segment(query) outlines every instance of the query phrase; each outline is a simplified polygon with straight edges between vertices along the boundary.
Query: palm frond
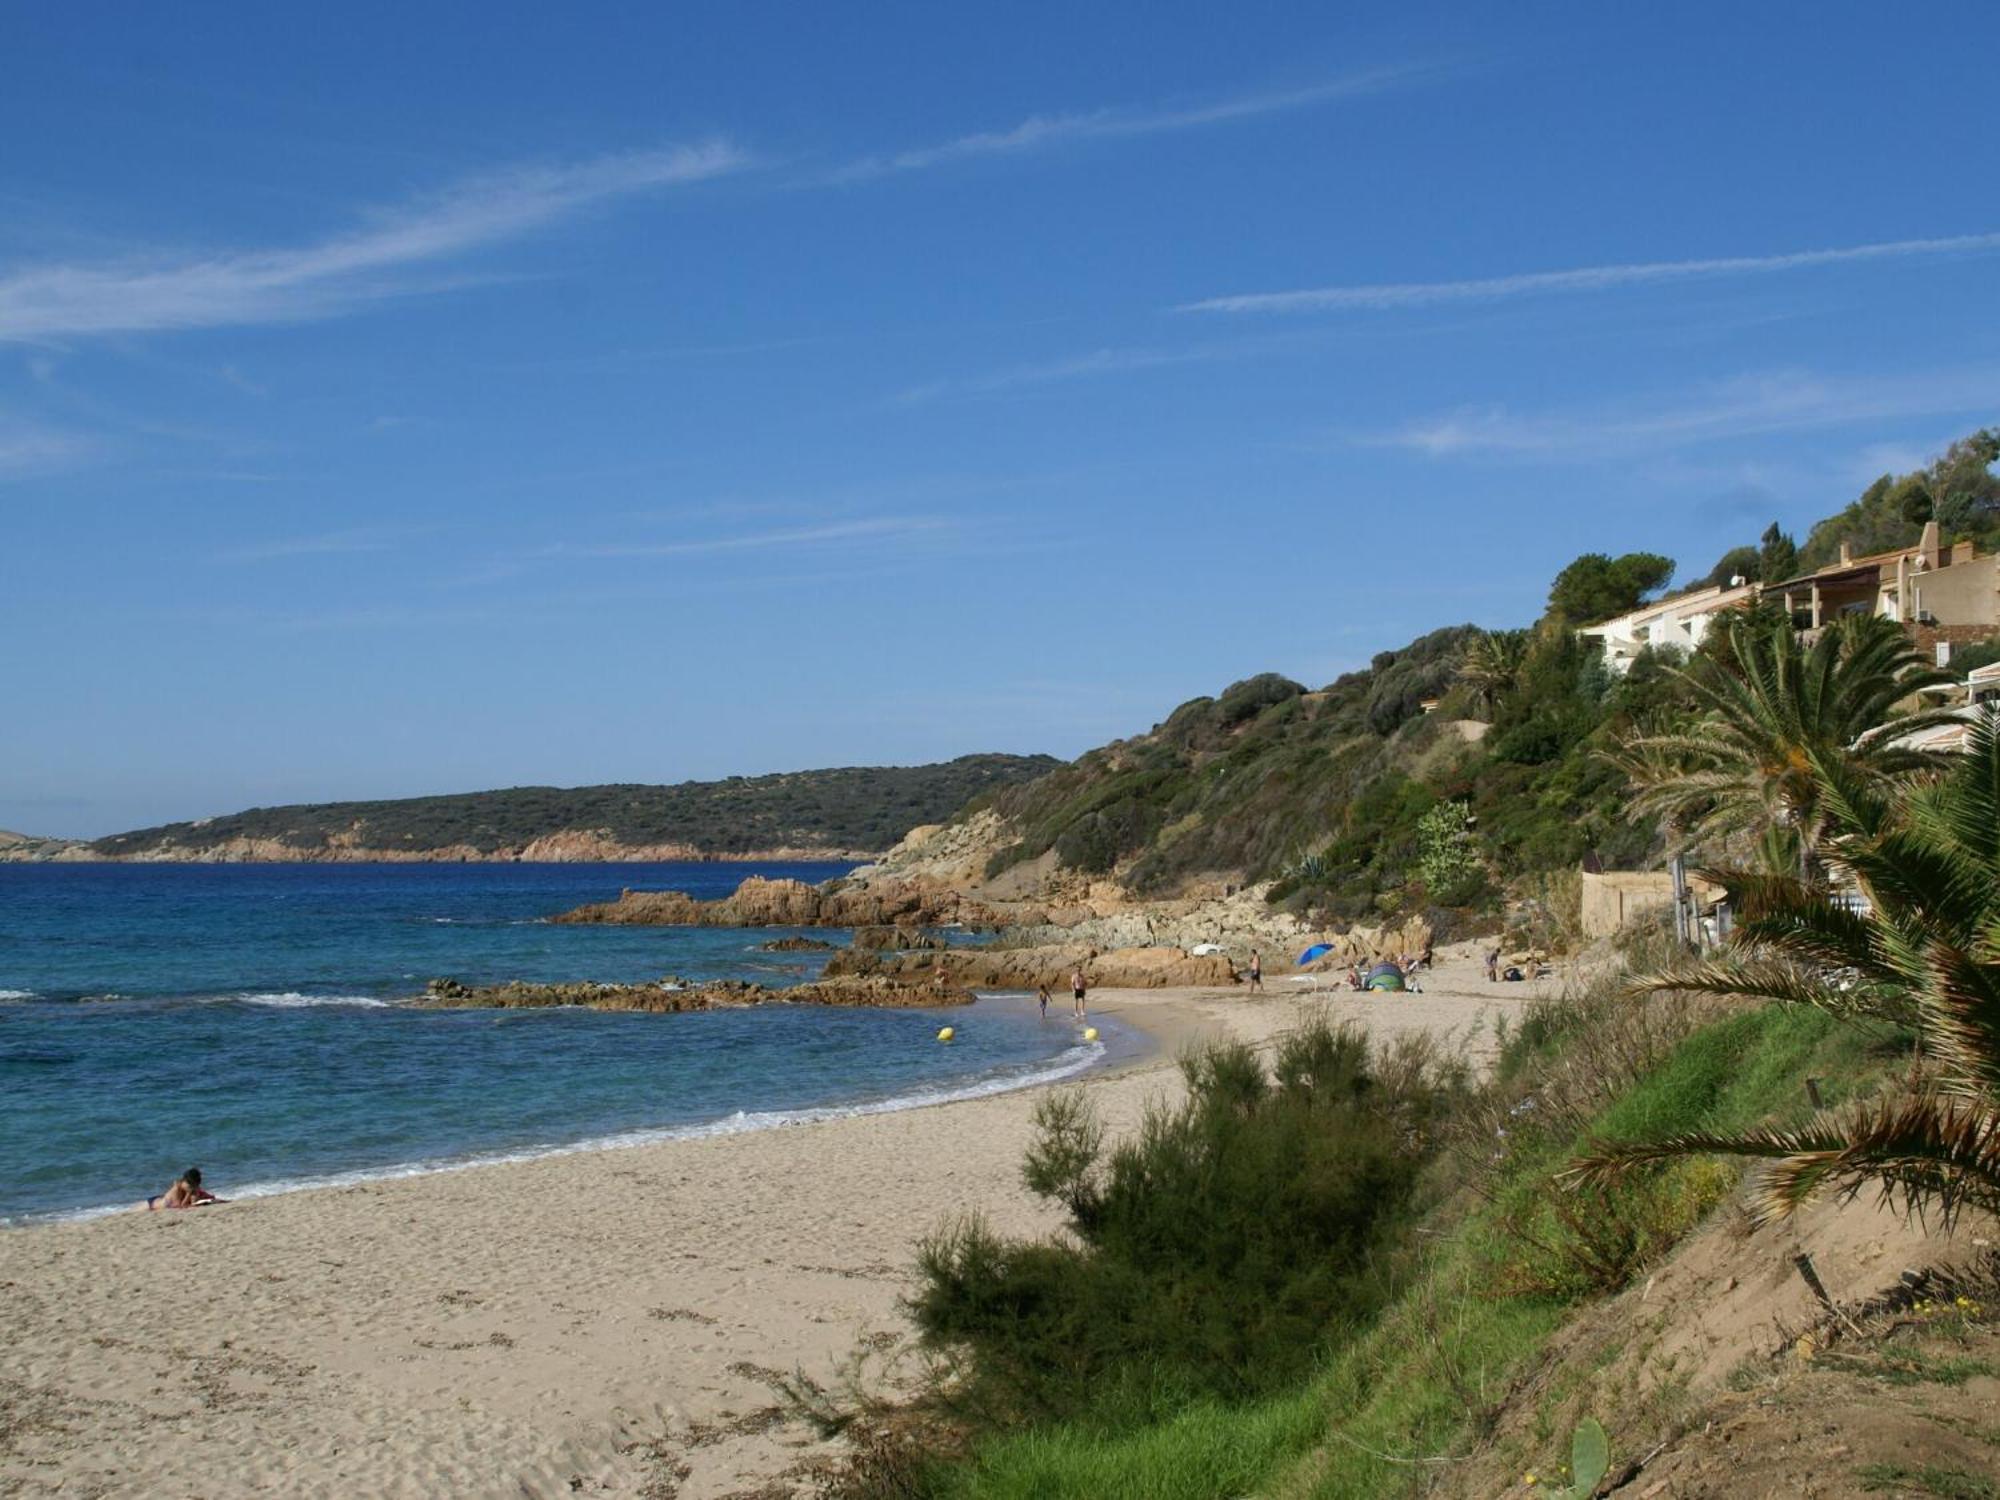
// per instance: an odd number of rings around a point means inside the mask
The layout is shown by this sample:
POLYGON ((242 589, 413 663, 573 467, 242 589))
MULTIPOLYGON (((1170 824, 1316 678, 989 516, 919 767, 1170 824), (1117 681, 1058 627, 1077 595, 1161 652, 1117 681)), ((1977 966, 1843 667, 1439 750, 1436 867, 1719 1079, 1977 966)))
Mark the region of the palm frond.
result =
POLYGON ((1691 960, 1631 978, 1622 988, 1635 999, 1674 991, 1811 1006, 1849 1021, 1899 1020, 1891 995, 1885 995, 1881 986, 1854 975, 1835 977, 1822 968, 1775 957, 1727 955, 1691 960))
POLYGON ((1732 1136, 1690 1132, 1650 1142, 1592 1144, 1558 1178, 1568 1184, 1604 1184, 1639 1166, 1697 1154, 1745 1156, 1774 1162, 1753 1183, 1750 1206, 1753 1218, 1763 1222, 1791 1215, 1821 1191, 1836 1190, 1851 1198, 1872 1185, 1886 1204, 1918 1217, 1935 1208, 1947 1224, 1967 1207, 2000 1213, 2000 1113, 1993 1106, 1923 1091, 1865 1101, 1838 1112, 1829 1112, 1797 1130, 1756 1129, 1732 1136))

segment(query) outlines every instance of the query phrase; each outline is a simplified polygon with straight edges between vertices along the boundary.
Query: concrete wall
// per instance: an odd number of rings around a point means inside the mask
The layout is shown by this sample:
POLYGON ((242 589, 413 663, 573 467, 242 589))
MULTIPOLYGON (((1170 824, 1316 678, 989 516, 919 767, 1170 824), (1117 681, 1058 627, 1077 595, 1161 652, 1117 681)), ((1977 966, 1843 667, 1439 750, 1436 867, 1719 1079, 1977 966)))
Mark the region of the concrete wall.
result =
MULTIPOLYGON (((1585 940, 1609 936, 1649 915, 1662 915, 1671 910, 1673 898, 1672 876, 1666 871, 1581 873, 1580 924, 1585 940)), ((1687 876, 1689 889, 1697 910, 1703 910, 1725 895, 1721 888, 1691 873, 1687 876)))
POLYGON ((1671 876, 1666 872, 1611 872, 1596 874, 1586 872, 1581 875, 1580 925, 1585 939, 1592 939, 1609 936, 1648 912, 1662 912, 1670 909, 1673 895, 1671 876))
POLYGON ((1943 625, 2000 628, 2000 554, 1976 559, 1917 574, 1911 579, 1912 614, 1919 605, 1943 625))

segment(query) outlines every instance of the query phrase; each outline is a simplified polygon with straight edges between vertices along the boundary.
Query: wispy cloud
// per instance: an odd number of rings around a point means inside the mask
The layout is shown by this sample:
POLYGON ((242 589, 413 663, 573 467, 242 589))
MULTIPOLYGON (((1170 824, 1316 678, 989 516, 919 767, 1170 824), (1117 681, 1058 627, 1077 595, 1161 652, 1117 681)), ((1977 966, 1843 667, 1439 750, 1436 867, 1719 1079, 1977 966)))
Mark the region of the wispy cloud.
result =
POLYGON ((1566 458, 1585 458, 1859 422, 2000 411, 2000 368, 1972 368, 1854 379, 1792 372, 1746 377, 1702 388, 1671 403, 1623 403, 1564 412, 1518 413, 1499 405, 1465 409, 1361 438, 1367 444, 1405 448, 1437 456, 1483 453, 1566 458))
POLYGON ((435 606, 394 603, 376 605, 362 604, 327 608, 263 609, 229 606, 199 606, 145 612, 139 617, 283 632, 391 631, 451 627, 521 626, 538 618, 533 608, 516 601, 504 606, 435 606))
POLYGON ((1090 111, 1032 116, 1007 129, 969 134, 940 144, 857 160, 833 172, 832 181, 855 181, 930 168, 962 160, 1008 156, 1094 140, 1133 137, 1191 130, 1299 109, 1331 101, 1375 93, 1405 81, 1425 70, 1407 65, 1363 71, 1297 89, 1245 95, 1204 104, 1148 109, 1103 108, 1090 111))
POLYGON ((383 526, 354 528, 264 541, 231 548, 217 554, 216 562, 245 563, 295 558, 390 552, 404 539, 438 530, 433 526, 383 526))
POLYGON ((1176 312, 1298 313, 1417 308, 1442 304, 1603 290, 1617 287, 1776 273, 1831 265, 1980 254, 2000 250, 2000 232, 1906 240, 1771 255, 1629 263, 1456 281, 1362 284, 1268 293, 1221 296, 1181 305, 1176 312))
POLYGON ((589 545, 559 544, 548 549, 545 555, 590 558, 663 558, 799 547, 828 543, 892 539, 939 531, 949 524, 944 518, 918 515, 865 518, 813 526, 766 530, 669 542, 589 545))
POLYGON ((39 477, 67 467, 86 457, 92 444, 77 434, 0 414, 0 483, 39 477))
POLYGON ((893 398, 900 404, 917 404, 949 396, 992 394, 1093 377, 1215 360, 1236 352, 1232 349, 1205 348, 1176 351, 1140 348, 1104 348, 1081 355, 1015 367, 983 375, 932 382, 904 390, 893 398))
POLYGON ((824 336, 801 336, 795 337, 745 340, 736 342, 619 348, 597 352, 498 362, 493 368, 509 371, 590 370, 619 370, 660 362, 730 358, 795 349, 831 341, 824 336))
POLYGON ((371 300, 412 289, 395 274, 521 235, 611 199, 712 178, 747 166, 747 155, 727 143, 714 143, 616 155, 568 165, 525 166, 469 178, 425 200, 373 216, 363 227, 313 244, 287 249, 234 250, 198 257, 153 257, 117 263, 40 265, 0 272, 0 342, 291 321, 329 316, 371 300))

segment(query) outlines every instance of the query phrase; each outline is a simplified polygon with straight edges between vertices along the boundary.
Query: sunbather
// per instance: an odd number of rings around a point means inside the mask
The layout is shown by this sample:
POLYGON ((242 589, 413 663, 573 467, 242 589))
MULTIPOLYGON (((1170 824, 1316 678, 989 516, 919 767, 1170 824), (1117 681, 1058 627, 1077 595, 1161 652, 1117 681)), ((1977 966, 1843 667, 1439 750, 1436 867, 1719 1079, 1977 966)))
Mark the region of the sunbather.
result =
POLYGON ((199 1168, 191 1167, 165 1192, 148 1198, 146 1205, 148 1210, 197 1208, 206 1204, 224 1201, 202 1187, 202 1174, 199 1168))

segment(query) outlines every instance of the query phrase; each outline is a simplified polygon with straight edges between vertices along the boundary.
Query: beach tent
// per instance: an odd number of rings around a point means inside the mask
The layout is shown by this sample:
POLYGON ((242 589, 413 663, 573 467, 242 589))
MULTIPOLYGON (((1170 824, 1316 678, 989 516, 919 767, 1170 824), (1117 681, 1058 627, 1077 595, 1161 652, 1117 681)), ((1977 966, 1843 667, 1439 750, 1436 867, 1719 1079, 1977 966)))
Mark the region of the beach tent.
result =
POLYGON ((1406 988, 1403 972, 1394 964, 1385 962, 1376 965, 1369 969, 1364 981, 1364 988, 1371 991, 1400 992, 1406 988))
POLYGON ((1331 944, 1319 943, 1309 947, 1299 955, 1297 962, 1299 966, 1305 966, 1331 950, 1331 944))

